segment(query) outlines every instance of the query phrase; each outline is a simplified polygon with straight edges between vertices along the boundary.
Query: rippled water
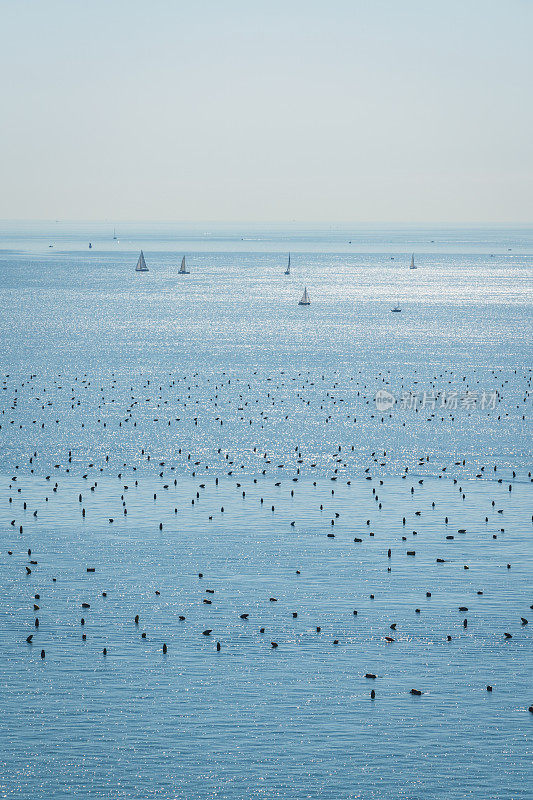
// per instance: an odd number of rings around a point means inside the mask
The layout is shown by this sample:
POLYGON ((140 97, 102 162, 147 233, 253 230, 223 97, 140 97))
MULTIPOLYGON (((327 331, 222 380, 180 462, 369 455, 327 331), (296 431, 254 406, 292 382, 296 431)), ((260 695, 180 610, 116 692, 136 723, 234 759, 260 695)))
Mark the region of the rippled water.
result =
POLYGON ((113 243, 108 225, 1 225, 0 232, 2 361, 0 484, 0 708, 0 797, 187 798, 528 798, 531 784, 532 681, 531 408, 531 231, 420 229, 191 228, 124 225, 113 243), (422 395, 457 391, 457 407, 432 406, 422 395), (391 390, 398 403, 384 412, 373 400, 379 388, 391 390), (132 272, 140 246, 151 271, 144 276, 132 272), (309 309, 296 305, 305 284, 312 299, 309 309), (192 275, 175 275, 185 251, 192 275), (292 251, 292 276, 283 276, 288 250, 292 251), (473 408, 461 403, 466 391, 477 396, 473 408), (401 403, 402 392, 417 397, 411 408, 401 403), (406 269, 414 249, 419 270, 406 269), (481 405, 496 390, 494 404, 481 405), (390 314, 398 300, 403 313, 390 314))

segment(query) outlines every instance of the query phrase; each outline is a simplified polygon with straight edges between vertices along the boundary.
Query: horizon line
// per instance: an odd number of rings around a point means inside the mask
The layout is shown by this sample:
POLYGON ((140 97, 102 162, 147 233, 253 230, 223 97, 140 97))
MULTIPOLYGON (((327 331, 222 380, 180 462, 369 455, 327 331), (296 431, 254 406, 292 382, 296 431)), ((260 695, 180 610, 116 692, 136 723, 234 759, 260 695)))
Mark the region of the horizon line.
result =
POLYGON ((103 218, 74 218, 14 217, 0 217, 0 223, 48 223, 52 224, 69 223, 85 223, 110 225, 131 224, 199 225, 296 225, 347 226, 362 227, 366 226, 423 227, 439 226, 454 227, 533 227, 533 221, 474 220, 470 221, 443 220, 421 221, 381 220, 354 221, 348 220, 322 220, 296 219, 288 220, 258 219, 254 220, 222 219, 170 219, 140 218, 123 219, 103 218))

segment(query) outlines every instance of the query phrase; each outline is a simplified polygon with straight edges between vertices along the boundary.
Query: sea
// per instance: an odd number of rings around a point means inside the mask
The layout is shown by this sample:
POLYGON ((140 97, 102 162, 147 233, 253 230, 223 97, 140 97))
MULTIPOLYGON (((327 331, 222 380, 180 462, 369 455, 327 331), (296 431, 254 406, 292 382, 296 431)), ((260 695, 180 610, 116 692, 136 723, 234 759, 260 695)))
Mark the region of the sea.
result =
POLYGON ((524 800, 533 797, 533 602, 532 379, 533 229, 524 227, 85 222, 0 222, 0 798, 157 800, 524 800), (134 272, 142 248, 149 271, 134 272), (184 254, 189 274, 177 274, 184 254), (298 305, 306 287, 311 304, 298 305))

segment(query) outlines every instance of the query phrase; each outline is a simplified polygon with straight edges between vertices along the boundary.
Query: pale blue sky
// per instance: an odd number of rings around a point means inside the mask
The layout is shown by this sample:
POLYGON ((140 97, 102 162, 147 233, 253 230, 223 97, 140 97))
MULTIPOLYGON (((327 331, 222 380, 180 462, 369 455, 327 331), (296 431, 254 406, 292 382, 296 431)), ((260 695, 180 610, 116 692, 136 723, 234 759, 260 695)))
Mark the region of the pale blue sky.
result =
POLYGON ((1 34, 0 218, 286 221, 533 222, 533 0, 268 0, 106 0, 0 0, 1 34))

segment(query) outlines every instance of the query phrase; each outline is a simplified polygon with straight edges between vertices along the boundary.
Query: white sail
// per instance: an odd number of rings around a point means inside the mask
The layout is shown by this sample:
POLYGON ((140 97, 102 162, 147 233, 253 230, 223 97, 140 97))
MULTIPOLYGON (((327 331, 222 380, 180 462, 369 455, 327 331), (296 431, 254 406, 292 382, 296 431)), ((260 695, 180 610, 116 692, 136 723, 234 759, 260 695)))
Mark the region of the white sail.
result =
POLYGON ((142 250, 141 249, 140 255, 135 268, 135 271, 148 271, 145 260, 144 255, 142 250))
POLYGON ((410 267, 410 269, 416 269, 416 266, 414 260, 414 254, 413 252, 410 267))
POLYGON ((299 305, 310 305, 310 301, 309 296, 307 292, 307 288, 305 287, 303 295, 300 301, 299 300, 299 305))
POLYGON ((291 261, 290 258, 290 254, 289 252, 288 260, 288 264, 284 274, 286 275, 290 275, 290 265, 291 261))
POLYGON ((186 265, 185 256, 182 257, 181 266, 179 272, 179 274, 189 274, 189 270, 186 269, 186 265))

